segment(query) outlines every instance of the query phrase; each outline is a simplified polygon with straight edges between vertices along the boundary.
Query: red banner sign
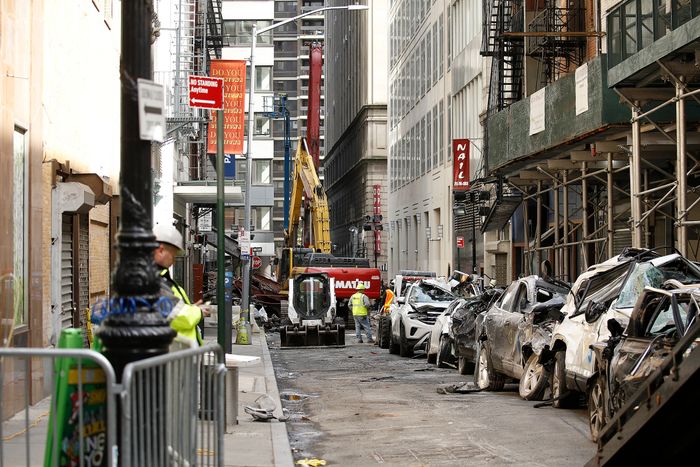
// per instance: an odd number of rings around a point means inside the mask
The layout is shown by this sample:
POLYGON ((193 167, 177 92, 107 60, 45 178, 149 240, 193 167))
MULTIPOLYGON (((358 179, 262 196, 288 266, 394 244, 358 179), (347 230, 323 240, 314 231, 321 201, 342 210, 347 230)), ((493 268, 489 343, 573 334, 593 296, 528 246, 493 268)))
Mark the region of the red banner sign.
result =
POLYGON ((470 170, 469 166, 470 150, 470 143, 469 139, 454 139, 453 144, 453 190, 458 191, 470 190, 470 170))
MULTIPOLYGON (((211 60, 210 77, 223 78, 224 82, 224 154, 242 154, 243 150, 245 115, 245 98, 246 60, 211 60)), ((208 129, 208 153, 216 154, 217 142, 216 134, 218 124, 216 116, 217 112, 212 112, 212 119, 208 129)))

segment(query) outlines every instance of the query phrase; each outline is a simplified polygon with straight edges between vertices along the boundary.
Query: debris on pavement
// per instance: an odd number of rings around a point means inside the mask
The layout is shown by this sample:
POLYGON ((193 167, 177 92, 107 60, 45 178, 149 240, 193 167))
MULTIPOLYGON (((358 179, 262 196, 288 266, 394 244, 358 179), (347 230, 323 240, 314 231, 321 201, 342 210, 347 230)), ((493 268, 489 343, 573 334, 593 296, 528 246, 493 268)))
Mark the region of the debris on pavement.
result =
POLYGON ((280 421, 285 421, 289 418, 287 409, 283 409, 283 417, 276 417, 274 414, 276 407, 274 400, 269 395, 265 394, 258 397, 255 401, 255 406, 245 406, 244 411, 253 417, 254 421, 269 421, 273 419, 280 421))
POLYGON ((296 461, 296 465, 306 466, 313 467, 324 466, 326 465, 326 461, 322 459, 315 459, 317 458, 310 459, 307 458, 296 461))
POLYGON ((378 377, 372 377, 358 381, 361 382, 370 382, 379 381, 383 380, 394 379, 394 376, 382 376, 378 377))
POLYGON ((463 394, 475 392, 480 392, 481 390, 478 386, 471 382, 461 382, 459 383, 453 383, 440 385, 436 390, 438 394, 447 394, 458 393, 463 394))

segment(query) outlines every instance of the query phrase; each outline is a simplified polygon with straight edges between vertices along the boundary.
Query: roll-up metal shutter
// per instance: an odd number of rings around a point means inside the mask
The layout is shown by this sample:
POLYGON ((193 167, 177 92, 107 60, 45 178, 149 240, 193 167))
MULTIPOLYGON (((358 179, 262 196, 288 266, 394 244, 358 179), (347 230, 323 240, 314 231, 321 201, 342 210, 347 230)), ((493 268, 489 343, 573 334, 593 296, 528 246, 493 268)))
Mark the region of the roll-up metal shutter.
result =
MULTIPOLYGON (((77 265, 78 265, 78 285, 77 292, 78 314, 80 318, 80 325, 83 329, 84 342, 84 346, 88 348, 87 319, 87 310, 89 306, 89 283, 90 279, 89 274, 89 218, 88 214, 81 214, 77 216, 79 220, 77 265)), ((75 323, 76 327, 79 324, 75 323)))
POLYGON ((73 261, 74 257, 73 250, 73 214, 62 214, 62 220, 61 255, 61 324, 62 328, 67 328, 73 326, 73 315, 75 307, 73 293, 73 277, 74 265, 73 261))

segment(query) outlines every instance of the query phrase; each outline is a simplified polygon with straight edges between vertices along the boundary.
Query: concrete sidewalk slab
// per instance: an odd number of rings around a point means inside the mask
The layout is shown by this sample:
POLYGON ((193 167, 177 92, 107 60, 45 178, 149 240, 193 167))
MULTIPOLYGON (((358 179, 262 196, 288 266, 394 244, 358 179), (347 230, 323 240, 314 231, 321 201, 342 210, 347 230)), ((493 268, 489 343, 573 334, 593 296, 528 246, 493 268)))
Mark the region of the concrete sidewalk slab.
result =
MULTIPOLYGON (((283 415, 281 401, 264 332, 253 332, 250 345, 233 345, 232 354, 262 357, 260 365, 239 368, 238 423, 230 432, 224 435, 224 465, 232 467, 275 466, 293 467, 293 459, 289 442, 286 424, 275 420, 267 422, 254 421, 252 417, 244 412, 244 406, 254 405, 256 399, 265 393, 275 401, 277 408, 274 413, 278 418, 283 415)), ((205 341, 215 341, 215 337, 206 336, 205 341)))

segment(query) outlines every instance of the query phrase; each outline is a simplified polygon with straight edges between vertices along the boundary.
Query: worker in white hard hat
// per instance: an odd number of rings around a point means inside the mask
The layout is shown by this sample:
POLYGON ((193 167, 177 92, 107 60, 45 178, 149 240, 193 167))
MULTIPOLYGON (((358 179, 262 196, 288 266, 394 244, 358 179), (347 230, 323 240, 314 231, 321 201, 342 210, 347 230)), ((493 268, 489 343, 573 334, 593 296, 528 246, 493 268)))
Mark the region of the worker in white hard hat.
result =
POLYGON ((203 341, 198 326, 206 312, 201 306, 201 300, 192 305, 184 289, 171 277, 169 269, 173 264, 178 253, 183 250, 183 238, 179 231, 171 224, 159 224, 154 225, 153 232, 159 245, 154 252, 154 258, 156 265, 160 268, 161 284, 161 290, 167 296, 171 296, 175 304, 170 315, 170 326, 181 336, 196 342, 201 345, 203 341))
POLYGON ((366 331, 367 337, 369 343, 374 343, 372 336, 371 326, 369 321, 368 314, 370 303, 369 298, 364 294, 365 286, 361 281, 356 288, 357 292, 351 296, 350 303, 355 324, 357 343, 363 343, 361 331, 363 327, 366 331))

